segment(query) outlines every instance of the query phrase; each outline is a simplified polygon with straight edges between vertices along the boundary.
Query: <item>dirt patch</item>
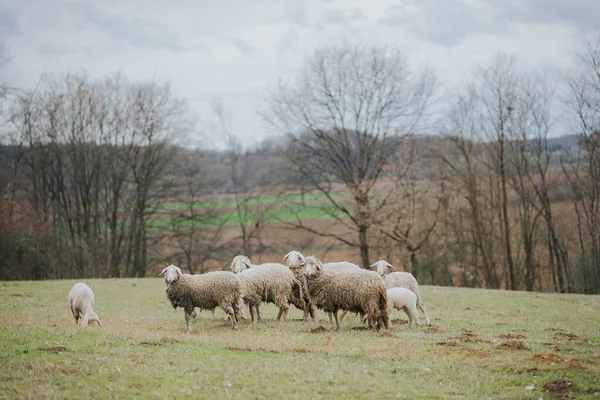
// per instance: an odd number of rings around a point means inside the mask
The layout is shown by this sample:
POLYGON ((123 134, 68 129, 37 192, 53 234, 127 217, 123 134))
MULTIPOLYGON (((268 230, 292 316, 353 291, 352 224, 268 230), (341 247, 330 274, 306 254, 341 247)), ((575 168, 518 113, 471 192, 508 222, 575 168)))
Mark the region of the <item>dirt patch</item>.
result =
POLYGON ((251 350, 253 349, 247 348, 242 348, 232 347, 228 347, 225 349, 232 351, 249 352, 253 351, 251 350))
POLYGON ((501 349, 509 351, 525 350, 529 350, 524 344, 522 341, 509 341, 504 343, 503 343, 498 346, 501 349))
POLYGON ((172 344, 179 343, 180 341, 176 339, 172 338, 168 338, 164 337, 165 338, 161 338, 160 341, 161 343, 172 344))
POLYGON ((503 334, 499 335, 500 338, 505 339, 523 339, 527 336, 520 334, 509 333, 507 334, 503 334))
POLYGON ((479 359, 485 358, 487 357, 489 353, 486 351, 479 350, 473 349, 466 349, 468 357, 469 356, 475 358, 481 358, 479 359))
POLYGON ((447 342, 438 342, 437 345, 444 346, 454 347, 458 346, 458 343, 456 342, 449 342, 445 341, 447 342))
POLYGON ((48 353, 57 354, 68 351, 66 347, 58 346, 57 347, 41 348, 37 349, 48 353))
POLYGON ((463 335, 456 340, 461 341, 467 343, 480 343, 483 341, 475 336, 477 335, 472 331, 470 330, 463 330, 462 334, 463 335))
POLYGON ((555 340, 556 339, 566 339, 570 341, 580 342, 581 343, 589 341, 574 334, 561 332, 559 332, 554 335, 555 340))
POLYGON ((523 368, 518 371, 521 373, 531 373, 535 375, 536 375, 540 372, 544 371, 548 371, 544 369, 540 369, 536 367, 533 367, 529 368, 523 368))
POLYGON ((426 332, 427 333, 438 333, 440 330, 441 329, 437 326, 429 326, 426 332))
POLYGON ((391 321, 393 324, 408 324, 408 320, 400 319, 395 319, 391 321))
POLYGON ((556 379, 545 383, 542 389, 546 391, 555 393, 562 392, 569 390, 573 388, 573 384, 570 381, 562 379, 556 379))
POLYGON ((312 351, 308 349, 304 348, 295 348, 293 351, 297 353, 312 353, 312 351))
POLYGON ((381 333, 381 336, 386 337, 394 337, 394 336, 391 332, 387 331, 385 331, 381 333))
POLYGON ((317 328, 313 328, 309 331, 312 333, 317 333, 328 332, 328 329, 320 325, 321 326, 315 327, 317 328))
POLYGON ((562 332, 562 330, 557 328, 545 328, 544 331, 558 332, 562 332))
POLYGON ((561 363, 566 361, 567 360, 559 355, 553 354, 534 354, 532 357, 534 360, 542 362, 542 363, 554 365, 554 364, 561 363))
POLYGON ((163 345, 162 343, 158 342, 149 342, 146 341, 138 343, 142 346, 147 347, 159 347, 163 345))
POLYGON ((266 352, 268 353, 279 354, 280 352, 276 350, 270 349, 268 350, 261 347, 261 348, 258 349, 258 351, 266 352))
POLYGON ((571 359, 568 361, 568 365, 563 368, 565 370, 569 370, 567 371, 574 370, 581 370, 585 369, 585 368, 578 359, 571 359))
POLYGON ((504 322, 497 322, 495 325, 499 326, 508 325, 508 323, 504 322))

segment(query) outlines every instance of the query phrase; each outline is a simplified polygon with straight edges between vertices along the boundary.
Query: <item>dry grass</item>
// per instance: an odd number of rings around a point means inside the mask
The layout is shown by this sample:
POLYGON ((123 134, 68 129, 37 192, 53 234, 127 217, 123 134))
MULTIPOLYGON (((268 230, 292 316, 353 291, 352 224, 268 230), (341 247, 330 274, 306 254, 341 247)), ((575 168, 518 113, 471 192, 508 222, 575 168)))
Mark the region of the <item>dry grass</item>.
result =
MULTIPOLYGON (((195 320, 193 334, 185 334, 182 310, 174 311, 166 300, 161 279, 131 279, 87 280, 96 293, 96 311, 102 322, 102 328, 77 328, 66 304, 67 294, 74 281, 0 283, 0 398, 181 398, 187 395, 197 398, 491 398, 533 398, 557 396, 588 399, 600 390, 600 296, 540 294, 422 286, 421 291, 435 327, 411 331, 403 324, 394 324, 389 335, 359 329, 358 318, 349 315, 340 331, 336 332, 300 322, 301 312, 293 308, 288 323, 273 322, 276 311, 271 305, 263 308, 264 321, 254 326, 242 321, 239 331, 233 331, 220 310, 213 322, 205 311, 195 320)), ((394 311, 392 318, 405 318, 404 314, 394 311)))

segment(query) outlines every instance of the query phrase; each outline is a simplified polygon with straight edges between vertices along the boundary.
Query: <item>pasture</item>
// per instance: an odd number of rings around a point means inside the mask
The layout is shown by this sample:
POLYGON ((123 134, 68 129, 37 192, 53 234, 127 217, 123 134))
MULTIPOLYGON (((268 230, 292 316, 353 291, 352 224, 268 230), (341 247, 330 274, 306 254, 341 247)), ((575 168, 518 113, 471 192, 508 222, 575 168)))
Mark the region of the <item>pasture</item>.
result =
POLYGON ((394 310, 392 330, 384 334, 364 329, 353 314, 347 316, 340 331, 330 331, 326 315, 319 312, 325 329, 300 321, 302 312, 291 306, 288 322, 275 322, 276 309, 271 305, 262 307, 263 321, 255 325, 242 320, 239 331, 233 331, 218 308, 215 320, 210 320, 210 312, 202 312, 195 321, 193 334, 184 334, 183 310, 174 311, 164 294, 164 281, 158 278, 86 280, 96 293, 96 310, 103 328, 77 328, 67 306, 67 294, 75 281, 0 282, 0 398, 219 398, 428 398, 507 398, 511 399, 566 398, 599 398, 600 387, 600 297, 421 286, 421 292, 434 326, 411 331, 401 321, 407 316, 394 310))

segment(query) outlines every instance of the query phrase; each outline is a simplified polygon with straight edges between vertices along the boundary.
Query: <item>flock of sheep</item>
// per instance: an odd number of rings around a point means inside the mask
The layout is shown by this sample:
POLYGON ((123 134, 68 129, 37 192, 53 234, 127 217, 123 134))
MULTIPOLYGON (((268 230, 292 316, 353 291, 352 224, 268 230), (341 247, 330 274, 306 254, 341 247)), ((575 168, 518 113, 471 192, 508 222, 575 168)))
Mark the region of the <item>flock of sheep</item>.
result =
MULTIPOLYGON (((290 304, 304 312, 304 321, 308 321, 308 317, 318 324, 317 308, 328 314, 331 327, 337 329, 347 312, 359 313, 362 322, 371 327, 388 329, 390 325, 390 316, 392 309, 402 310, 408 315, 410 328, 419 327, 418 308, 423 312, 426 324, 430 325, 430 320, 419 293, 418 284, 413 275, 407 272, 392 272, 395 268, 383 259, 371 265, 373 271, 362 269, 357 265, 346 261, 340 262, 323 263, 314 256, 305 256, 293 249, 283 259, 288 264, 270 263, 254 265, 246 256, 240 255, 233 258, 230 271, 219 271, 196 275, 183 274, 180 268, 169 264, 159 275, 165 277, 167 297, 174 308, 181 307, 184 311, 187 332, 191 332, 191 320, 197 316, 196 308, 211 311, 214 319, 214 309, 219 306, 231 321, 234 329, 238 329, 239 318, 247 318, 245 310, 247 304, 253 324, 260 320, 260 306, 263 302, 274 303, 279 309, 277 320, 286 319, 290 304), (340 309, 343 313, 338 317, 340 309)), ((69 294, 68 302, 76 323, 81 319, 83 327, 97 323, 101 327, 100 321, 94 310, 94 293, 86 283, 75 283, 69 294)))

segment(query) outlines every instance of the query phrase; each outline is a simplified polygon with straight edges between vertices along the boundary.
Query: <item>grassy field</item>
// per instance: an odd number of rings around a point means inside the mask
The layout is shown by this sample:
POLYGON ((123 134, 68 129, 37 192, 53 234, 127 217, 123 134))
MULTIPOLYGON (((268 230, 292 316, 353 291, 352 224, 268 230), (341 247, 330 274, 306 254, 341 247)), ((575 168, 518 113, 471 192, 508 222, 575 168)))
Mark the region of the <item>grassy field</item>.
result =
MULTIPOLYGON (((412 331, 397 320, 388 335, 362 329, 355 316, 349 315, 339 332, 315 329, 315 325, 299 321, 302 312, 293 308, 286 323, 272 321, 277 311, 270 305, 264 307, 262 322, 253 326, 243 320, 238 331, 233 331, 220 309, 214 322, 205 311, 195 320, 193 334, 185 334, 183 311, 174 311, 166 299, 160 278, 96 280, 86 281, 96 292, 96 311, 102 322, 102 328, 77 328, 68 308, 66 298, 74 281, 0 282, 0 398, 206 398, 428 398, 507 398, 511 399, 566 398, 598 398, 600 394, 600 296, 560 295, 421 286, 422 296, 428 308, 434 327, 412 331)), ((394 319, 407 317, 394 311, 394 319)))

